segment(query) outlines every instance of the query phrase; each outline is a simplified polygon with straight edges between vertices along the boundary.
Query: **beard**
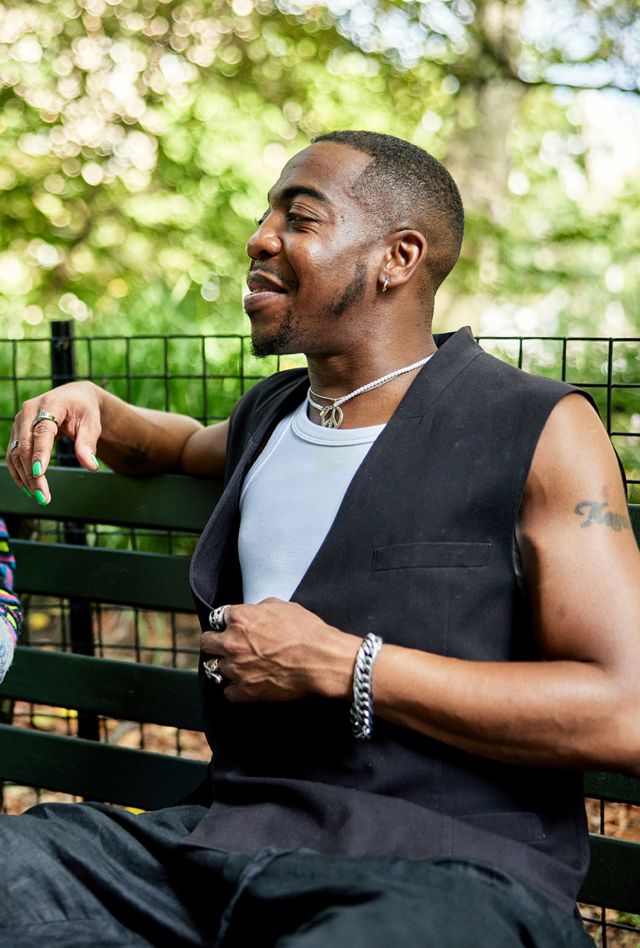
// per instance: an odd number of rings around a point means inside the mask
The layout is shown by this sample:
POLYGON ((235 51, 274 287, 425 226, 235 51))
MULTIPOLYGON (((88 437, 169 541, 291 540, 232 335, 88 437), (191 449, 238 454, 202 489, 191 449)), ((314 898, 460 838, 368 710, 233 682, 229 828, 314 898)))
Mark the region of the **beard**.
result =
POLYGON ((252 336, 251 347, 251 351, 254 356, 260 358, 275 355, 280 355, 292 352, 290 346, 294 337, 293 310, 289 307, 286 311, 283 319, 277 330, 270 335, 258 340, 252 336))
MULTIPOLYGON (((261 339, 252 338, 251 350, 253 355, 260 358, 275 355, 280 355, 303 351, 303 346, 296 343, 295 327, 292 308, 288 308, 279 327, 272 334, 261 339)), ((324 313, 325 318, 333 321, 342 317, 353 306, 361 301, 365 293, 367 280, 367 270, 364 263, 358 262, 354 270, 354 275, 343 291, 341 296, 330 304, 324 313)))

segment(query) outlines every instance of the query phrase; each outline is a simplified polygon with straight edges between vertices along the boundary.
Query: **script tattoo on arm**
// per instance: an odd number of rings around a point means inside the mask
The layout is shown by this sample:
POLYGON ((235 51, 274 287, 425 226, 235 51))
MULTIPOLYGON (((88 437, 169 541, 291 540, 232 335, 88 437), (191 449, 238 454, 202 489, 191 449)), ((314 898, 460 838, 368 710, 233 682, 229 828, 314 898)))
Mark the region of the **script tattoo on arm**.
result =
POLYGON ((588 527, 594 524, 603 524, 617 532, 627 529, 631 529, 630 521, 626 515, 604 509, 609 506, 607 502, 600 502, 592 500, 583 500, 576 505, 574 509, 575 514, 581 517, 587 517, 581 524, 582 528, 588 527))

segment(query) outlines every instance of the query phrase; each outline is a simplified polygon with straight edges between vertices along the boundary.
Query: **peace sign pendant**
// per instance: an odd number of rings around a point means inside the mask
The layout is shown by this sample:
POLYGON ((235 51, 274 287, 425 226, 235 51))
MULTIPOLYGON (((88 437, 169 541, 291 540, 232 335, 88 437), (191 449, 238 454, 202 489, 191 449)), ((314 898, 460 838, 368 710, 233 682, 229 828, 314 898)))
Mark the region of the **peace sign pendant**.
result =
POLYGON ((335 404, 321 408, 320 415, 321 426, 328 428, 340 428, 343 421, 344 414, 342 408, 338 405, 335 404))

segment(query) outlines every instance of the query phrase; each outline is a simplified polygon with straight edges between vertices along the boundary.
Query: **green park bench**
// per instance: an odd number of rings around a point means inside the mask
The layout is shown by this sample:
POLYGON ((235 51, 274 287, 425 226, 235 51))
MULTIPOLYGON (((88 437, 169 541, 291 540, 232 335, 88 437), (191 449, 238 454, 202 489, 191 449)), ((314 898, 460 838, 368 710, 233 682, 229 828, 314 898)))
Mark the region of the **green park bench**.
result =
MULTIPOLYGON (((11 707, 16 700, 115 718, 196 730, 201 730, 195 672, 22 646, 0 692, 0 778, 15 784, 74 794, 84 798, 148 809, 169 805, 192 791, 206 775, 206 763, 10 724, 11 707)), ((52 468, 48 474, 54 501, 47 507, 39 507, 15 488, 4 465, 0 465, 0 515, 39 520, 109 525, 198 534, 220 494, 221 483, 176 475, 132 479, 108 472, 89 473, 73 468, 52 468)), ((145 609, 194 612, 189 590, 187 556, 114 549, 70 543, 32 541, 16 537, 17 583, 20 593, 145 609)), ((581 893, 581 902, 640 914, 640 844, 595 834, 591 835, 592 865, 581 893)), ((585 774, 585 795, 604 801, 640 805, 640 780, 613 773, 585 774)), ((629 507, 636 536, 640 539, 640 507, 629 507)))

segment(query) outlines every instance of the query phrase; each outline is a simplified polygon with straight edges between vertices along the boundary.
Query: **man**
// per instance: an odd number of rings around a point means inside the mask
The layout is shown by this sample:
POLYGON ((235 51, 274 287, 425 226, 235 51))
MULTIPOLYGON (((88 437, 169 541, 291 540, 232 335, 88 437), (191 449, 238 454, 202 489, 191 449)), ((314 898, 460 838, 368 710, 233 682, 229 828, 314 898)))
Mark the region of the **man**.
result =
POLYGON ((31 944, 47 923, 47 944, 69 944, 380 945, 577 945, 591 943, 573 916, 575 897, 588 862, 579 770, 590 767, 640 772, 637 683, 640 666, 640 557, 629 525, 618 465, 588 398, 562 383, 532 378, 483 354, 466 330, 434 340, 431 331, 434 295, 458 257, 464 216, 455 183, 437 161, 406 142, 369 132, 324 135, 286 164, 247 248, 251 261, 245 305, 257 354, 305 352, 309 369, 283 373, 258 384, 240 401, 229 422, 204 429, 192 419, 131 407, 89 383, 69 384, 28 402, 17 416, 7 459, 17 483, 50 498, 46 472, 57 431, 71 436, 83 466, 95 469, 95 453, 121 472, 175 470, 205 476, 226 471, 227 489, 202 536, 192 567, 192 586, 203 630, 202 693, 214 760, 205 800, 137 817, 95 806, 38 808, 0 826, 5 851, 16 853, 10 878, 28 880, 30 899, 7 914, 2 944, 31 944))

